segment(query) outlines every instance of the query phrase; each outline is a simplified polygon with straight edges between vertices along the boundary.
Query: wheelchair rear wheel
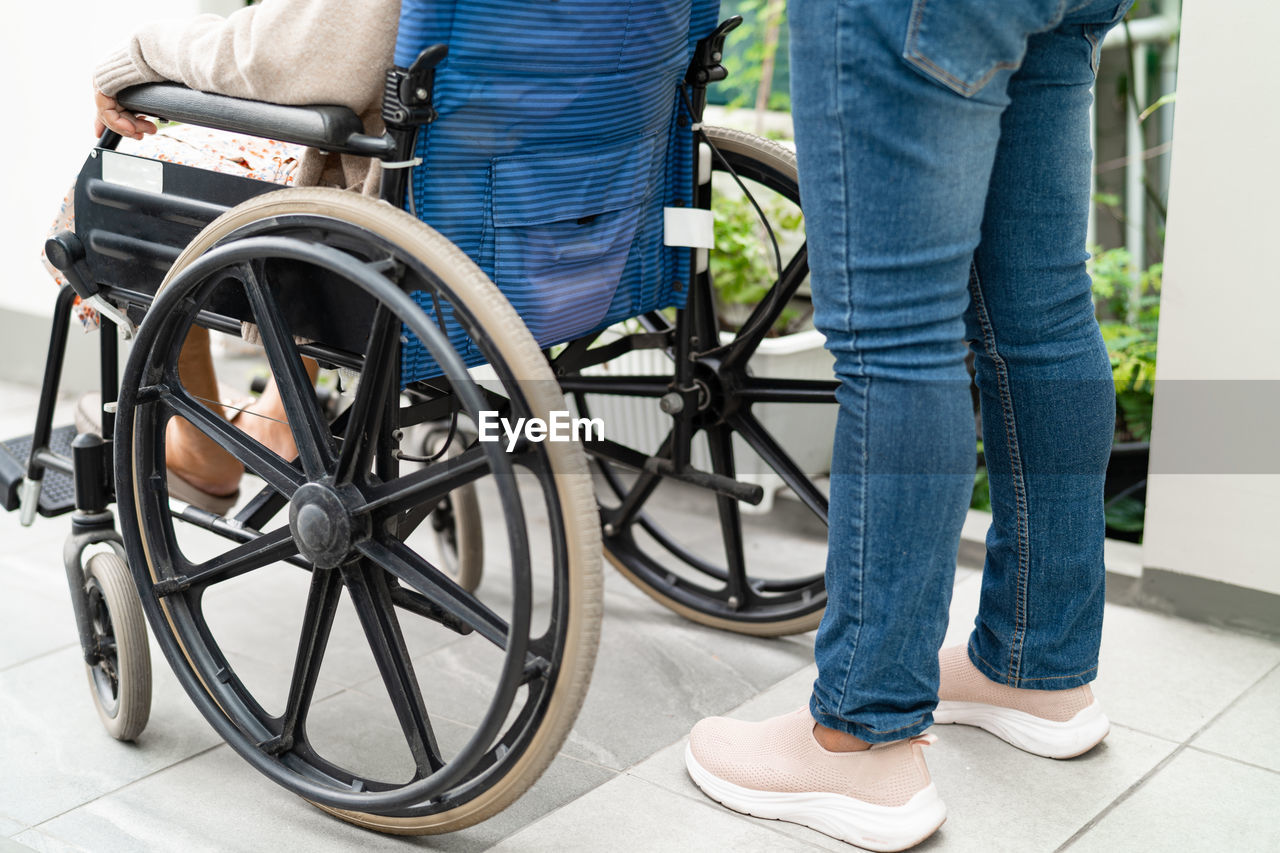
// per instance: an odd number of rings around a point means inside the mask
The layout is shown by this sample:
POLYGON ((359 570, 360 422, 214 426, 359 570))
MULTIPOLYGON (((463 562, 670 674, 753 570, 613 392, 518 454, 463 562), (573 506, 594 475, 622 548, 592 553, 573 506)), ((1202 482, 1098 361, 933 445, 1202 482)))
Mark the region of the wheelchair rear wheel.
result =
POLYGON ((291 189, 256 197, 216 219, 177 259, 139 332, 122 381, 116 444, 116 479, 124 537, 148 620, 181 684, 220 735, 255 768, 286 788, 347 821, 393 834, 425 834, 455 830, 483 820, 513 802, 549 764, 571 727, 586 691, 597 645, 601 612, 599 528, 584 455, 576 443, 528 443, 509 452, 495 443, 473 443, 457 454, 409 471, 400 469, 402 428, 495 407, 507 417, 544 417, 562 401, 540 351, 509 304, 467 256, 427 226, 387 204, 337 190, 291 189), (177 356, 192 324, 234 332, 237 318, 254 322, 285 406, 299 457, 287 461, 190 391, 177 356), (243 463, 252 489, 226 517, 170 502, 165 475, 166 425, 181 416, 243 463), (483 596, 448 576, 427 519, 445 497, 474 486, 495 494, 506 547, 491 550, 489 581, 483 596), (347 406, 331 422, 318 407, 301 356, 359 373, 347 406), (411 335, 424 342, 443 375, 402 387, 400 351, 411 335), (486 355, 494 378, 476 385, 450 342, 445 323, 462 328, 486 355), (435 321, 418 306, 434 305, 435 321))
MULTIPOLYGON (((647 314, 632 331, 630 352, 600 366, 578 369, 572 362, 584 353, 566 352, 561 374, 579 409, 604 418, 608 429, 651 423, 666 439, 620 438, 622 453, 596 448, 592 456, 602 483, 598 488, 606 556, 618 571, 662 605, 704 625, 755 635, 784 635, 812 630, 820 621, 826 600, 824 579, 827 497, 813 475, 828 466, 836 412, 834 371, 815 331, 806 340, 817 349, 816 362, 797 367, 764 351, 779 349, 767 337, 805 302, 808 268, 794 152, 776 143, 740 131, 709 127, 704 131, 717 152, 712 159, 711 207, 716 216, 717 246, 711 257, 710 277, 734 278, 730 291, 753 291, 758 303, 737 317, 727 316, 734 306, 705 292, 702 316, 712 318, 694 331, 694 380, 699 389, 698 411, 692 414, 694 466, 715 474, 789 490, 788 498, 769 500, 754 512, 733 498, 638 467, 648 456, 670 457, 672 418, 656 404, 671 382, 677 336, 689 333, 662 313, 647 314), (785 410, 800 411, 807 436, 789 428, 785 410)), ((691 322, 688 308, 678 322, 691 322)))
MULTIPOLYGON (((452 491, 443 497, 431 514, 430 521, 435 535, 443 569, 465 590, 472 592, 478 587, 482 579, 484 558, 482 518, 478 497, 474 484, 467 484, 452 491)), ((459 442, 456 434, 451 441, 449 429, 428 431, 424 444, 423 456, 430 458, 440 455, 445 459, 461 454, 464 442, 459 442)))

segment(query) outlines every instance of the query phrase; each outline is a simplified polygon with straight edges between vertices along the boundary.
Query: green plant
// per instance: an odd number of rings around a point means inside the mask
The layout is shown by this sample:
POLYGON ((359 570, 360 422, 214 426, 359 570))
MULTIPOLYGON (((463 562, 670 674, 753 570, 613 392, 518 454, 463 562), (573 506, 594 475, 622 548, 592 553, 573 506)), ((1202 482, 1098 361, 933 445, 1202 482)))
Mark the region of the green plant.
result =
MULTIPOLYGON (((717 304, 722 317, 731 316, 755 305, 767 294, 777 277, 776 262, 772 242, 750 200, 743 193, 721 192, 713 206, 715 221, 715 249, 710 258, 710 271, 717 304)), ((803 227, 803 218, 799 209, 781 199, 758 198, 780 242, 785 241, 790 233, 798 232, 803 227)), ((811 313, 792 303, 783 309, 772 331, 776 335, 789 333, 811 313)))
POLYGON ((1135 270, 1131 256, 1125 248, 1095 251, 1089 265, 1094 301, 1103 338, 1108 350, 1116 389, 1118 412, 1117 437, 1123 440, 1149 441, 1150 436, 1155 376, 1162 264, 1155 264, 1142 271, 1135 270))
POLYGON ((721 86, 727 97, 726 106, 789 111, 791 106, 786 74, 787 50, 785 0, 739 0, 734 4, 726 3, 723 15, 740 14, 744 22, 727 38, 724 65, 730 72, 728 80, 721 86))
POLYGON ((983 454, 983 442, 979 438, 977 445, 978 461, 970 503, 970 508, 987 512, 991 512, 990 484, 983 454))

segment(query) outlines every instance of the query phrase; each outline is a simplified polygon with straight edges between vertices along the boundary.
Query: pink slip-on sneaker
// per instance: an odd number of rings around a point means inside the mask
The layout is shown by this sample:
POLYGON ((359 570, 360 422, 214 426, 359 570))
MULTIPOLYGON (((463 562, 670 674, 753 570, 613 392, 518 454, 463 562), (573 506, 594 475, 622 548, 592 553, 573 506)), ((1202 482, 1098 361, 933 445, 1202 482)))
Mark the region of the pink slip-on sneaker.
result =
POLYGON ((1109 722, 1088 685, 1059 690, 1015 688, 992 681, 973 665, 964 646, 954 646, 940 651, 941 674, 938 705, 933 715, 935 724, 961 724, 979 727, 1023 750, 1040 756, 1063 759, 1080 755, 1098 744, 1109 733, 1109 722))
POLYGON ((947 813, 925 766, 922 747, 933 741, 931 735, 874 746, 861 752, 832 752, 822 747, 813 736, 814 720, 807 708, 761 722, 747 722, 720 717, 705 718, 693 728, 686 752, 686 765, 692 779, 709 797, 736 811, 764 818, 792 821, 873 851, 898 851, 913 846, 934 833, 945 820, 947 813))

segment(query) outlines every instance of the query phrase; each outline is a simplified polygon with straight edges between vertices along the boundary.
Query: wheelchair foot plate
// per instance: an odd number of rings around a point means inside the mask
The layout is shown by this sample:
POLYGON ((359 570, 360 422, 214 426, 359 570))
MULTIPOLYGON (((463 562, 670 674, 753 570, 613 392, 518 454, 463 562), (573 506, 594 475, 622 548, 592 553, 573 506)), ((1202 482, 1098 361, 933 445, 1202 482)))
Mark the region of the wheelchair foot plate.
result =
MULTIPOLYGON (((23 437, 0 441, 0 500, 7 511, 17 510, 19 488, 25 475, 33 436, 28 435, 23 437)), ((38 507, 40 515, 50 517, 64 514, 75 509, 74 481, 71 475, 51 469, 45 469, 38 507)), ((71 444, 78 431, 73 424, 52 429, 49 445, 50 450, 69 459, 72 455, 71 444)))

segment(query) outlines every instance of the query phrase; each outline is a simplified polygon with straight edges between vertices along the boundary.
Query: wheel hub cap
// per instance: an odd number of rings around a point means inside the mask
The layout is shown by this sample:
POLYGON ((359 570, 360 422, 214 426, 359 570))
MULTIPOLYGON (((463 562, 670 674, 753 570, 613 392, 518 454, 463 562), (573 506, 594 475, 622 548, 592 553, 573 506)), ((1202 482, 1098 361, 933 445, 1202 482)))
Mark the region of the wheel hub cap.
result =
POLYGON ((320 568, 335 568, 343 562, 351 550, 353 526, 351 513, 334 489, 315 483, 309 483, 297 490, 290 506, 290 526, 292 535, 302 556, 320 568))

